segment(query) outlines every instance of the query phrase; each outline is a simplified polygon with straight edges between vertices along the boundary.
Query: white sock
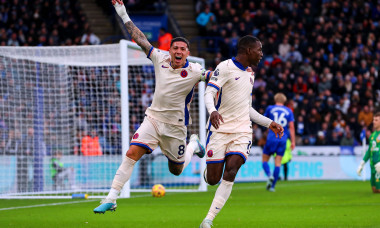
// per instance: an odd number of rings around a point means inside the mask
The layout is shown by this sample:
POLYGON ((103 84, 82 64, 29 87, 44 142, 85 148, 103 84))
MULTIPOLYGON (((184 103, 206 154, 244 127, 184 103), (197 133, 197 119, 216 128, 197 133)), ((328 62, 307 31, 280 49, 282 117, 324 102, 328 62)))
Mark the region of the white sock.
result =
POLYGON ((185 153, 185 160, 184 165, 182 171, 183 173, 183 170, 187 167, 191 160, 193 156, 194 152, 198 146, 196 142, 191 142, 187 145, 185 153))
POLYGON ((125 158, 115 174, 111 187, 111 189, 107 197, 107 199, 116 200, 120 191, 124 185, 130 178, 134 166, 136 162, 132 159, 128 157, 125 157, 125 158))
POLYGON ((118 196, 120 191, 113 188, 111 188, 109 193, 106 198, 106 199, 110 199, 112 201, 116 200, 118 196))
POLYGON ((231 193, 234 182, 231 182, 223 180, 222 181, 217 190, 209 211, 206 217, 206 219, 208 219, 212 221, 220 211, 228 199, 231 193))

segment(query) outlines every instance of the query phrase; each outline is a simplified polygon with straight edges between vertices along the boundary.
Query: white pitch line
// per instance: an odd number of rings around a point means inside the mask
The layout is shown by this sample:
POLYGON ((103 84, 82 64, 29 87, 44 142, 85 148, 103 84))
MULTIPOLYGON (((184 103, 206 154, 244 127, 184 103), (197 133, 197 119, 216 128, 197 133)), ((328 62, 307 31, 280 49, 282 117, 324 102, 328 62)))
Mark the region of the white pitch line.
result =
POLYGON ((82 200, 80 201, 64 202, 59 203, 43 204, 36 205, 24 206, 15 207, 5 208, 0 208, 0 211, 7 210, 21 209, 28 208, 40 207, 51 206, 61 205, 70 204, 81 203, 85 202, 98 201, 96 200, 88 200, 84 201, 82 200))
MULTIPOLYGON (((0 211, 10 210, 21 209, 27 208, 42 207, 50 206, 63 205, 68 204, 83 203, 97 201, 100 199, 95 199, 97 200, 83 200, 79 201, 65 202, 58 203, 44 204, 35 205, 25 206, 14 207, 6 208, 0 208, 0 211)), ((133 196, 129 198, 137 198, 151 196, 151 194, 145 194, 143 195, 133 196)))

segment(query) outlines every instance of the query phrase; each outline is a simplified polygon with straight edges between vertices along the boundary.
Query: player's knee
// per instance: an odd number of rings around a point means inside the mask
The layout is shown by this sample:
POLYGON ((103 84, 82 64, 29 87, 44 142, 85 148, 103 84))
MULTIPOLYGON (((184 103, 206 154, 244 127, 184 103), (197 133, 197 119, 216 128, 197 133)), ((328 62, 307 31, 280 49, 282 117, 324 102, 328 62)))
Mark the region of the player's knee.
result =
POLYGON ((178 176, 182 173, 183 166, 182 168, 182 166, 174 165, 170 165, 169 163, 169 170, 173 175, 178 176))
POLYGON ((224 172, 224 174, 223 179, 229 181, 233 182, 237 174, 238 170, 239 169, 228 169, 227 171, 227 168, 224 172))
POLYGON ((210 185, 217 185, 219 183, 220 177, 219 179, 217 178, 212 177, 212 178, 207 179, 207 183, 210 185))
POLYGON ((149 151, 145 148, 144 148, 137 146, 131 146, 128 151, 127 150, 126 156, 133 160, 138 161, 142 156, 148 152, 149 151))
POLYGON ((207 184, 208 183, 210 185, 215 185, 219 183, 220 177, 221 176, 212 175, 208 175, 208 174, 205 170, 204 176, 205 174, 204 178, 207 184))

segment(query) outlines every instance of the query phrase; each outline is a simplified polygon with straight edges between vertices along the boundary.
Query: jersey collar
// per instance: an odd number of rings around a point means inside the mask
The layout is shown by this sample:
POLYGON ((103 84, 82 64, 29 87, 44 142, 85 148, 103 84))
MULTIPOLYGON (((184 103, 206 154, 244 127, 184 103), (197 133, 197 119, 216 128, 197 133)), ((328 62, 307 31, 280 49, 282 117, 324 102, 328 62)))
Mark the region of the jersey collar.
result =
POLYGON ((249 67, 244 67, 241 63, 237 61, 235 57, 232 57, 232 60, 235 65, 240 69, 244 71, 249 67))
MULTIPOLYGON (((186 62, 185 65, 181 68, 185 68, 189 66, 189 62, 186 58, 186 62)), ((171 60, 169 63, 171 67, 171 60)))

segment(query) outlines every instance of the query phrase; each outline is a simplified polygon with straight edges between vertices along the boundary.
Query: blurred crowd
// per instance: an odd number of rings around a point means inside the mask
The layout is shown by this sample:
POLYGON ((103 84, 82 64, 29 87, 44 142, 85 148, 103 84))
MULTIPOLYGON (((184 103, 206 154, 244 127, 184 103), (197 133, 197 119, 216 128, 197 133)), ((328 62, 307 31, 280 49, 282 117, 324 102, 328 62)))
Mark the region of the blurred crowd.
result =
MULTIPOLYGON (((83 39, 84 35, 88 33, 91 34, 91 29, 84 13, 80 5, 79 1, 73 0, 62 1, 62 0, 49 1, 37 0, 33 1, 29 0, 10 0, 8 1, 2 0, 0 6, 0 46, 45 46, 72 45, 91 44, 89 39, 83 39)), ((90 41, 99 43, 100 41, 95 38, 90 41)))
MULTIPOLYGON (((119 69, 114 67, 69 67, 66 71, 60 66, 45 64, 38 65, 38 70, 35 62, 27 60, 14 60, 4 57, 0 57, 0 154, 32 156, 39 145, 35 143, 36 135, 42 139, 41 146, 44 154, 53 155, 58 149, 66 154, 88 155, 121 154, 120 81, 119 69), (69 89, 62 78, 66 77, 64 72, 68 71, 73 88, 69 89), (38 75, 39 71, 42 83, 38 86, 41 90, 39 94, 34 90, 38 75), (45 110, 40 113, 35 109, 38 95, 43 102, 39 105, 45 110), (43 129, 36 129, 35 120, 43 121, 43 129), (70 107, 66 107, 68 97, 75 102, 70 107), (76 126, 76 130, 72 131, 68 126, 76 126), (75 122, 70 121, 75 114, 75 122)), ((0 0, 0 46, 63 46, 100 44, 100 39, 92 33, 88 22, 79 1, 64 1, 60 0, 48 1, 13 0, 9 1, 0 0)), ((131 136, 143 119, 145 110, 151 103, 154 86, 154 75, 153 68, 149 66, 135 66, 128 69, 137 76, 129 79, 130 91, 130 110, 134 111, 130 119, 131 136)), ((138 10, 162 11, 165 7, 166 1, 153 1, 150 8, 144 7, 141 1, 130 0, 124 1, 129 9, 138 10)), ((106 14, 113 14, 113 8, 110 1, 97 1, 106 14)))
MULTIPOLYGON (((215 45, 213 67, 222 61, 235 55, 235 48, 239 38, 248 34, 256 36, 262 41, 264 56, 257 70, 252 99, 255 108, 262 113, 268 105, 273 104, 273 95, 278 92, 283 92, 288 98, 287 106, 294 110, 297 141, 297 145, 359 145, 364 134, 368 137, 372 128, 371 123, 374 111, 380 111, 380 79, 378 74, 380 55, 380 1, 348 1, 326 0, 298 1, 291 0, 285 1, 261 1, 199 0, 196 5, 197 21, 201 35, 208 36, 208 46, 215 45)), ((256 143, 263 146, 264 130, 254 125, 256 143)))

